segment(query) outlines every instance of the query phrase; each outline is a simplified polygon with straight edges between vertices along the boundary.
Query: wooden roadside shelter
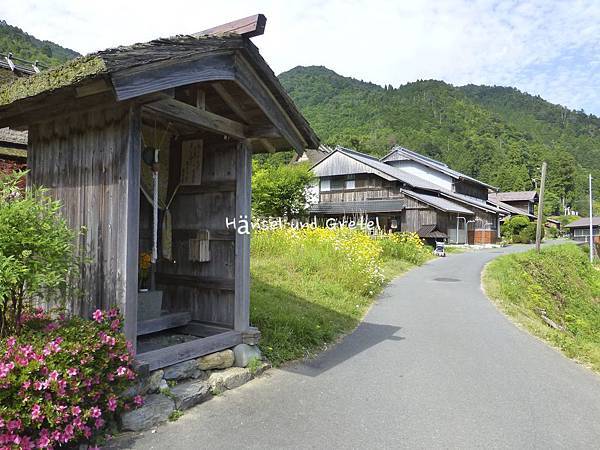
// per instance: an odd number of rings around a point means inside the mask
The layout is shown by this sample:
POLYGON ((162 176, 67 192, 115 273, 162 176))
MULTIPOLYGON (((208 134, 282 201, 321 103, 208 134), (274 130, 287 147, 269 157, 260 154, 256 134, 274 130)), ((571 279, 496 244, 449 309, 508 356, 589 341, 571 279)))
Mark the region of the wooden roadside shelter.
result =
POLYGON ((76 244, 89 260, 81 269, 82 297, 70 299, 72 310, 87 317, 93 309, 119 306, 125 318, 125 334, 138 348, 137 360, 152 370, 257 339, 258 331, 249 325, 249 236, 226 225, 235 218, 250 218, 251 153, 294 149, 299 153, 320 146, 317 137, 303 118, 249 38, 263 32, 266 18, 257 15, 193 35, 184 35, 98 52, 0 88, 0 126, 28 130, 28 183, 46 186, 63 204, 63 212, 71 227, 85 230, 76 244), (155 284, 163 293, 162 316, 145 321, 138 318, 138 263, 141 252, 153 251, 157 236, 155 284), (142 350, 141 337, 171 329, 189 338, 170 346, 142 350))

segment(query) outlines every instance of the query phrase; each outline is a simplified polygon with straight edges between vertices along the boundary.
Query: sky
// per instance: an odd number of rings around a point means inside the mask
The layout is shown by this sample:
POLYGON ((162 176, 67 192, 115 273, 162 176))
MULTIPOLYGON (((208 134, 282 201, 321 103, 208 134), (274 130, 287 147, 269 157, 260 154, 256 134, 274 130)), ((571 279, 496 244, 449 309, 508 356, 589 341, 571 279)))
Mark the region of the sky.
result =
POLYGON ((380 84, 397 86, 420 79, 439 79, 456 85, 473 84, 512 86, 555 103, 600 116, 600 0, 540 0, 518 1, 466 0, 377 0, 363 1, 353 0, 255 1, 249 0, 193 1, 171 0, 105 0, 101 2, 80 0, 19 0, 0 3, 0 18, 41 39, 47 39, 82 53, 179 34, 189 34, 256 13, 264 13, 267 18, 266 34, 252 39, 277 74, 299 65, 323 65, 342 75, 380 84))

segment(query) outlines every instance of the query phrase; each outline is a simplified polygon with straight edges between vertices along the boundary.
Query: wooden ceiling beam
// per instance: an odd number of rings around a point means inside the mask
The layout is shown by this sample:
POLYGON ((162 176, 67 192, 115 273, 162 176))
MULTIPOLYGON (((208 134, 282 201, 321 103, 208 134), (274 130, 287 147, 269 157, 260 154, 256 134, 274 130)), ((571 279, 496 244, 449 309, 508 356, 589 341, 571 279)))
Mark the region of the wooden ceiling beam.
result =
POLYGON ((198 32, 191 35, 195 37, 199 37, 209 35, 215 35, 227 33, 234 33, 248 38, 261 35, 264 33, 266 22, 266 17, 262 14, 258 14, 240 19, 198 32))
POLYGON ((195 107, 174 99, 163 99, 158 101, 144 105, 144 109, 169 120, 191 125, 201 129, 233 137, 239 139, 246 139, 245 125, 227 118, 195 107))
POLYGON ((223 84, 218 82, 216 83, 212 83, 211 85, 215 91, 231 111, 237 116, 245 123, 249 124, 251 121, 249 114, 243 109, 239 103, 223 84))

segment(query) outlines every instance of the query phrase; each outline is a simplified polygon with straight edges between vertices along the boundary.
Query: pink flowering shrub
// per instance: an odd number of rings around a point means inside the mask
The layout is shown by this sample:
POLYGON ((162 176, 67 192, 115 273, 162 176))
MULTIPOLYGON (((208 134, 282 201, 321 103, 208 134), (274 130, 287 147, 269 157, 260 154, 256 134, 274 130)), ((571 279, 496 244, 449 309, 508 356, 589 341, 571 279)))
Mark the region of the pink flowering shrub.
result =
POLYGON ((120 410, 131 408, 142 402, 138 396, 131 401, 120 399, 120 394, 132 384, 136 377, 132 364, 131 350, 120 330, 122 319, 116 309, 106 312, 96 311, 93 322, 78 317, 53 319, 40 309, 22 316, 22 326, 20 336, 0 339, 0 450, 11 449, 54 448, 83 441, 94 442, 101 435, 106 423, 114 419, 120 410))

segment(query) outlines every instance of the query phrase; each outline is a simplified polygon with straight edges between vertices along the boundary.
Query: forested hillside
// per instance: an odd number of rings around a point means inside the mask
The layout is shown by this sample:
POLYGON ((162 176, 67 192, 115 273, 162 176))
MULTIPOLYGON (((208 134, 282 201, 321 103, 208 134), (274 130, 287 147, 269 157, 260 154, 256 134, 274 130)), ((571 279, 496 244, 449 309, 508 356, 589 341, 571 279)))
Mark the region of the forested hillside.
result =
POLYGON ((548 212, 558 212, 561 200, 583 210, 588 169, 600 176, 600 119, 567 109, 510 88, 475 86, 456 87, 439 81, 419 81, 396 88, 389 86, 384 87, 341 76, 324 67, 298 67, 280 75, 280 80, 325 143, 331 145, 341 144, 377 155, 384 155, 394 143, 405 146, 443 161, 458 170, 481 179, 504 190, 534 189, 534 177, 539 183, 539 168, 543 160, 548 161, 548 212))
POLYGON ((33 62, 37 60, 47 66, 53 66, 79 56, 79 53, 69 49, 64 48, 50 41, 42 41, 30 35, 19 28, 8 24, 4 20, 0 20, 0 53, 6 54, 12 52, 15 57, 27 60, 33 62))

